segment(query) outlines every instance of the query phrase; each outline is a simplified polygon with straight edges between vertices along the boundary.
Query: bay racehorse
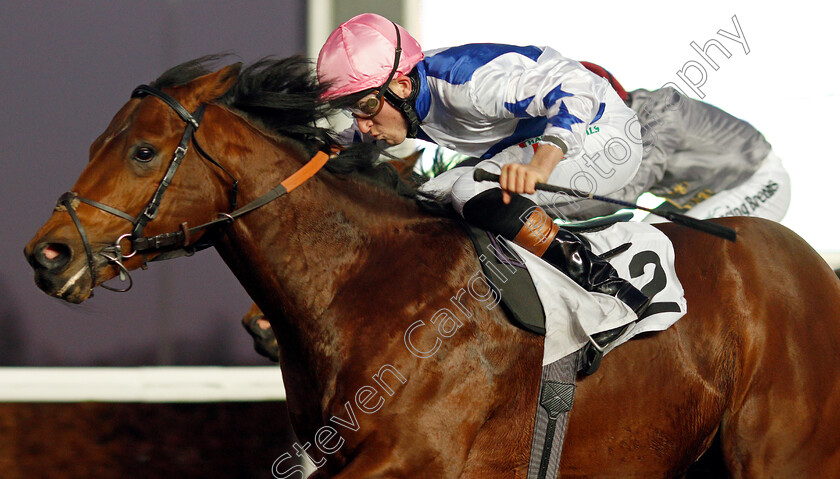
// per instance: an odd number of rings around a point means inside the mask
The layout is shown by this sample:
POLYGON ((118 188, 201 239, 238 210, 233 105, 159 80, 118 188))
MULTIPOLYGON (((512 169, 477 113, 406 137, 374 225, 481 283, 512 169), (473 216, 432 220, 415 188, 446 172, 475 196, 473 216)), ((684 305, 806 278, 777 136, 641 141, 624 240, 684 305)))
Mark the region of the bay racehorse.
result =
MULTIPOLYGON (((240 320, 246 331, 253 339, 256 352, 274 362, 279 362, 278 343, 264 314, 254 303, 240 320)), ((405 157, 401 158, 395 157, 387 161, 396 171, 400 178, 411 184, 419 184, 424 177, 414 172, 415 166, 422 156, 424 149, 418 149, 405 157)))
MULTIPOLYGON (((318 102, 320 91, 306 63, 291 59, 262 61, 242 72, 236 64, 211 73, 201 59, 170 70, 150 87, 140 87, 90 148, 90 160, 74 187, 24 249, 40 289, 76 304, 89 298, 93 287, 171 250, 210 241, 268 318, 280 344, 280 358, 291 418, 301 445, 318 465, 318 478, 523 478, 526 474, 541 370, 542 338, 512 326, 500 308, 490 308, 481 296, 460 295, 480 266, 468 240, 450 216, 429 213, 391 178, 394 172, 366 164, 362 155, 340 154, 314 175, 311 161, 322 161, 331 141, 329 133, 312 125, 330 110, 318 102), (262 207, 242 214, 240 207, 282 184, 262 207), (464 307, 456 319, 442 320, 436 313, 452 307, 453 298, 464 307)), ((840 282, 819 255, 794 233, 776 223, 744 217, 718 220, 738 232, 735 244, 672 224, 659 226, 674 243, 677 271, 684 285, 689 313, 668 330, 629 342, 608 355, 597 373, 579 381, 561 464, 562 477, 679 477, 714 443, 722 466, 733 478, 840 478, 840 282)), ((290 452, 273 466, 284 477, 301 477, 290 452)))
MULTIPOLYGON (((242 324, 246 331, 253 339, 256 352, 274 362, 279 362, 278 344, 270 325, 264 314, 255 303, 253 304, 241 319, 242 324)), ((409 183, 418 184, 424 178, 414 172, 415 165, 423 155, 424 149, 418 149, 405 157, 401 158, 395 157, 387 161, 396 171, 400 178, 409 183)))

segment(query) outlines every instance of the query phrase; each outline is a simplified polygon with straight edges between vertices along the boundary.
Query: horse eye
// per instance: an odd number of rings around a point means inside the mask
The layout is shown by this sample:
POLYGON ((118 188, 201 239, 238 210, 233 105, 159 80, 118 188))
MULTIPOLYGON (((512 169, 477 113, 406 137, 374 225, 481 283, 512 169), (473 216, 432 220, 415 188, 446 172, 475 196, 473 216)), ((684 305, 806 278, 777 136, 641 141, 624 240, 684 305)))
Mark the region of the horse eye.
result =
POLYGON ((147 146, 143 146, 136 149, 133 157, 134 160, 145 163, 151 161, 156 155, 155 150, 147 146))

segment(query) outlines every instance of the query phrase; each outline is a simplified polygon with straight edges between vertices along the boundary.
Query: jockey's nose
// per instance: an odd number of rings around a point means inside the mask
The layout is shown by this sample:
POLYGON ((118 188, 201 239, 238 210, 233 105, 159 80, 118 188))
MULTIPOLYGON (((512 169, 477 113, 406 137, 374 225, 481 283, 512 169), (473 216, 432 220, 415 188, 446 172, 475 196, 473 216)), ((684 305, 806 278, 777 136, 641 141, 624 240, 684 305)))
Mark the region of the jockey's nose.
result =
POLYGON ((60 269, 67 265, 72 257, 72 250, 67 244, 63 243, 43 243, 37 244, 30 254, 26 254, 29 264, 35 269, 40 269, 48 271, 55 271, 60 269))
POLYGON ((373 123, 372 119, 366 118, 368 119, 363 119, 357 118, 356 120, 359 128, 361 132, 365 134, 369 133, 373 125, 373 123))

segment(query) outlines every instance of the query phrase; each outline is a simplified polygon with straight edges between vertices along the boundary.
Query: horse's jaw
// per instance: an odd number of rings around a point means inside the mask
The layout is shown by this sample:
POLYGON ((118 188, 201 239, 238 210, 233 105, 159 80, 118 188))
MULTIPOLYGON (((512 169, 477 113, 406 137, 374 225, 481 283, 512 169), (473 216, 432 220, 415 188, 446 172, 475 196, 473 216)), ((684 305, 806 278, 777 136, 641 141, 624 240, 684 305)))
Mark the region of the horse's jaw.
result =
MULTIPOLYGON (((78 260, 72 262, 65 267, 58 271, 51 271, 33 265, 34 279, 36 286, 48 295, 73 304, 79 304, 90 298, 93 294, 91 287, 91 274, 86 261, 78 260)), ((32 256, 26 253, 28 258, 32 256)))
MULTIPOLYGON (((94 288, 118 275, 119 271, 110 261, 101 242, 94 242, 97 246, 91 248, 93 276, 84 245, 60 227, 37 233, 24 250, 24 254, 33 271, 36 286, 48 295, 73 304, 79 304, 92 297, 94 288), (96 284, 91 284, 94 277, 96 284)), ((142 258, 132 258, 124 263, 125 268, 129 270, 139 268, 142 264, 142 258)))
POLYGON ((75 304, 80 304, 92 296, 92 292, 90 288, 90 276, 86 265, 82 265, 71 274, 58 276, 53 274, 47 274, 41 271, 35 271, 35 283, 43 292, 50 296, 75 304))

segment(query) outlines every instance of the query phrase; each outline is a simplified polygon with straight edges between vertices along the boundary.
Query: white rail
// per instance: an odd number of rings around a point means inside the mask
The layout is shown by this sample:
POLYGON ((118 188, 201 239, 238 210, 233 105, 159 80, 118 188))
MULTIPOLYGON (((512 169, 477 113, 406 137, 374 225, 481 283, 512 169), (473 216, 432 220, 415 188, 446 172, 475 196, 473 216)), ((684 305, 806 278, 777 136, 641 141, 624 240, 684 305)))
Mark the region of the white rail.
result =
POLYGON ((262 401, 272 401, 285 400, 286 396, 280 367, 142 367, 120 368, 101 367, 67 368, 9 367, 0 368, 0 402, 148 402, 152 403, 173 402, 262 401))

